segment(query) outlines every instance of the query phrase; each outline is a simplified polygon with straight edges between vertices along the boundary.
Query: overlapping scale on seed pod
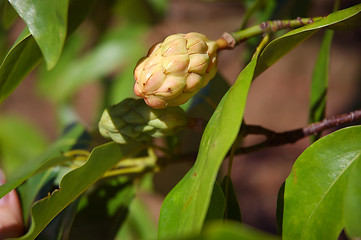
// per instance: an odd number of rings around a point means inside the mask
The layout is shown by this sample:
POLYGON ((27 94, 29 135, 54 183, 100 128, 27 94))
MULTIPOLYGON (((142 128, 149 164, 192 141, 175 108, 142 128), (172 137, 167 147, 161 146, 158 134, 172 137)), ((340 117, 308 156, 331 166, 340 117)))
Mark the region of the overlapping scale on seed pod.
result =
POLYGON ((210 41, 205 35, 197 33, 189 33, 187 34, 177 34, 168 36, 163 42, 154 45, 149 51, 147 56, 139 61, 134 71, 135 82, 134 91, 137 96, 144 98, 145 102, 153 108, 160 109, 170 106, 177 106, 185 103, 202 88, 215 76, 217 69, 217 45, 215 41, 210 41))
POLYGON ((109 107, 104 110, 99 123, 99 131, 103 137, 112 139, 115 142, 122 144, 132 141, 147 141, 154 137, 161 137, 175 134, 180 129, 185 127, 188 123, 188 119, 185 112, 179 107, 171 107, 164 109, 154 109, 145 104, 144 99, 134 99, 128 98, 117 104, 109 107))

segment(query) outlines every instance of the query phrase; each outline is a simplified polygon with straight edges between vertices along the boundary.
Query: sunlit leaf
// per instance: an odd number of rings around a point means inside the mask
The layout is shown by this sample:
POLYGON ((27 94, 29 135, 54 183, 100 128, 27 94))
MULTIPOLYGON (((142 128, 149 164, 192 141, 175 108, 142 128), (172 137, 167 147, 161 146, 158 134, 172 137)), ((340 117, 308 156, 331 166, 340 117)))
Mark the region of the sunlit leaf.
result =
POLYGON ((9 1, 23 20, 24 20, 27 25, 29 30, 40 48, 49 69, 51 69, 56 63, 59 58, 65 41, 67 29, 68 0, 50 0, 39 2, 35 0, 9 0, 9 1))
POLYGON ((350 172, 354 162, 360 160, 361 152, 361 126, 357 126, 343 129, 324 137, 317 141, 303 152, 296 161, 289 176, 286 180, 284 198, 283 231, 283 239, 288 240, 337 239, 344 226, 343 214, 344 198, 350 172))
POLYGON ((192 168, 186 175, 172 190, 167 196, 162 205, 159 223, 159 239, 168 239, 173 237, 199 233, 202 227, 208 208, 216 175, 223 160, 238 134, 242 121, 248 92, 258 57, 257 53, 252 60, 240 74, 235 83, 222 99, 208 123, 206 128, 203 134, 196 162, 192 168))

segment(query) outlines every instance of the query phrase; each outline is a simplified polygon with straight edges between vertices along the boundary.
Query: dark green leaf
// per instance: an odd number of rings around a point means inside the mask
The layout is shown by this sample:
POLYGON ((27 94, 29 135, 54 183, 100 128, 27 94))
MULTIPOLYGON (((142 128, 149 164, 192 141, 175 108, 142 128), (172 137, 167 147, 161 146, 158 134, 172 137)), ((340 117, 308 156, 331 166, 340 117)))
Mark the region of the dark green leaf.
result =
POLYGON ((222 189, 224 193, 226 200, 226 206, 224 218, 241 222, 242 221, 241 212, 238 201, 236 193, 231 179, 230 176, 226 175, 223 180, 221 184, 222 189))
POLYGON ((108 170, 121 160, 126 158, 139 151, 139 145, 119 145, 112 142, 95 148, 92 152, 87 162, 82 166, 70 172, 63 177, 58 190, 54 191, 51 195, 35 203, 32 209, 32 223, 28 233, 19 239, 34 239, 44 228, 47 224, 67 206, 104 175, 107 170, 108 170))
POLYGON ((40 48, 49 69, 54 67, 61 54, 62 49, 65 41, 67 29, 68 0, 50 0, 39 2, 35 0, 8 0, 28 26, 29 30, 40 48))
POLYGON ((349 236, 353 239, 361 238, 361 183, 361 160, 359 157, 355 162, 352 168, 349 178, 349 182, 348 182, 345 195, 344 208, 345 229, 348 236, 349 236))
POLYGON ((135 185, 131 182, 124 178, 120 178, 99 184, 101 186, 93 186, 97 189, 92 191, 81 199, 78 211, 72 224, 69 237, 66 239, 96 239, 113 240, 120 225, 122 225, 128 215, 129 207, 135 195, 135 185))
POLYGON ((16 87, 35 66, 40 62, 41 58, 41 53, 34 39, 26 29, 25 29, 14 44, 10 50, 2 63, 0 67, 0 101, 4 100, 16 87))
POLYGON ((199 240, 277 240, 281 240, 278 237, 264 232, 262 232, 253 228, 239 223, 229 221, 223 223, 217 222, 211 223, 213 224, 206 225, 205 230, 198 236, 191 238, 184 238, 190 240, 190 239, 199 240))
POLYGON ((281 186, 278 193, 277 202, 276 214, 277 226, 277 230, 278 234, 282 234, 283 215, 284 207, 284 195, 285 181, 281 186))
POLYGON ((203 134, 196 162, 192 168, 167 196, 163 203, 160 214, 159 227, 159 239, 169 239, 176 236, 182 236, 194 233, 195 234, 199 233, 202 227, 208 208, 215 179, 221 164, 228 151, 236 138, 242 122, 248 91, 252 80, 258 54, 256 54, 252 60, 239 75, 236 82, 223 98, 209 121, 203 134))
POLYGON ((24 184, 20 185, 18 189, 17 189, 20 195, 21 202, 24 219, 24 222, 25 226, 28 226, 28 222, 30 219, 30 213, 31 207, 36 198, 37 195, 41 189, 44 185, 45 184, 53 178, 56 176, 55 172, 51 169, 48 170, 40 173, 28 179, 27 180, 24 184))
POLYGON ((208 222, 214 220, 222 220, 225 212, 226 202, 226 200, 223 192, 221 187, 220 186, 216 181, 214 184, 214 186, 206 217, 204 222, 208 222))
MULTIPOLYGON (((321 121, 325 116, 326 100, 328 84, 329 74, 329 64, 330 52, 331 44, 333 36, 333 30, 327 30, 324 37, 318 57, 315 64, 313 73, 312 77, 311 90, 310 102, 309 121, 311 123, 321 121)), ((311 140, 315 141, 317 139, 316 137, 311 140)))
POLYGON ((76 125, 70 129, 42 155, 28 162, 20 167, 13 174, 8 176, 8 180, 5 184, 0 186, 0 198, 6 194, 13 189, 17 187, 23 182, 41 169, 45 170, 47 166, 53 166, 52 161, 61 161, 64 157, 61 156, 63 152, 65 152, 72 148, 77 142, 79 137, 83 134, 84 130, 80 125, 76 125))
POLYGON ((1 17, 3 27, 6 29, 9 29, 13 24, 17 18, 18 16, 16 12, 13 8, 8 1, 2 1, 4 2, 0 3, 0 10, 2 13, 2 19, 1 17), (2 5, 4 6, 1 6, 2 5))
POLYGON ((283 239, 288 240, 337 239, 344 226, 343 214, 344 198, 350 172, 355 161, 360 159, 361 153, 361 126, 342 129, 318 140, 303 152, 296 161, 289 176, 286 181, 284 199, 283 232, 283 239))
POLYGON ((259 62, 255 72, 255 76, 257 76, 281 58, 288 52, 321 29, 324 28, 337 28, 339 29, 346 25, 347 27, 352 28, 356 28, 361 25, 361 21, 357 21, 361 18, 361 4, 332 13, 325 17, 313 23, 291 31, 269 43, 265 48, 259 58, 259 62))

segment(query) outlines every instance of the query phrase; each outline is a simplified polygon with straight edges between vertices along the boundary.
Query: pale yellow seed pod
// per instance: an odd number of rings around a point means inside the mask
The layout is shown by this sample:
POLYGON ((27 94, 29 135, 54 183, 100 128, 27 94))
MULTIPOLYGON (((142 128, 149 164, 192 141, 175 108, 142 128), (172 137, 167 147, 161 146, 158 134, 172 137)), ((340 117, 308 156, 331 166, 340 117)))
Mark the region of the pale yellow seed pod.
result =
POLYGON ((159 109, 171 106, 177 106, 185 103, 215 76, 217 69, 217 43, 209 40, 205 35, 198 33, 189 33, 187 34, 176 34, 168 36, 162 43, 155 44, 149 51, 147 56, 139 61, 134 71, 134 76, 135 80, 134 91, 137 96, 144 98, 145 102, 153 108, 159 109))

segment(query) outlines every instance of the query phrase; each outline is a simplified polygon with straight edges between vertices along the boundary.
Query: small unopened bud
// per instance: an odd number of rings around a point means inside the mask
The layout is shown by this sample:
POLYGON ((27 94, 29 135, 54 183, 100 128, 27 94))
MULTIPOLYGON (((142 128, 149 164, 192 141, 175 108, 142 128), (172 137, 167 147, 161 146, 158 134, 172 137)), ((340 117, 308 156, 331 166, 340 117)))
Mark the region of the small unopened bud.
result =
POLYGON ((170 107, 166 109, 154 109, 146 105, 142 99, 134 99, 128 98, 117 104, 106 108, 103 113, 99 123, 99 131, 103 137, 112 139, 115 142, 123 144, 129 141, 147 141, 154 137, 161 137, 175 134, 178 130, 187 126, 188 120, 185 112, 179 107, 170 107))
POLYGON ((155 44, 149 51, 147 56, 139 61, 134 71, 134 76, 135 80, 134 91, 137 96, 144 98, 145 102, 153 108, 160 109, 170 106, 177 106, 185 103, 202 88, 215 76, 217 69, 217 45, 215 41, 210 41, 205 35, 197 33, 190 33, 186 34, 177 34, 168 36, 162 43, 155 44))

